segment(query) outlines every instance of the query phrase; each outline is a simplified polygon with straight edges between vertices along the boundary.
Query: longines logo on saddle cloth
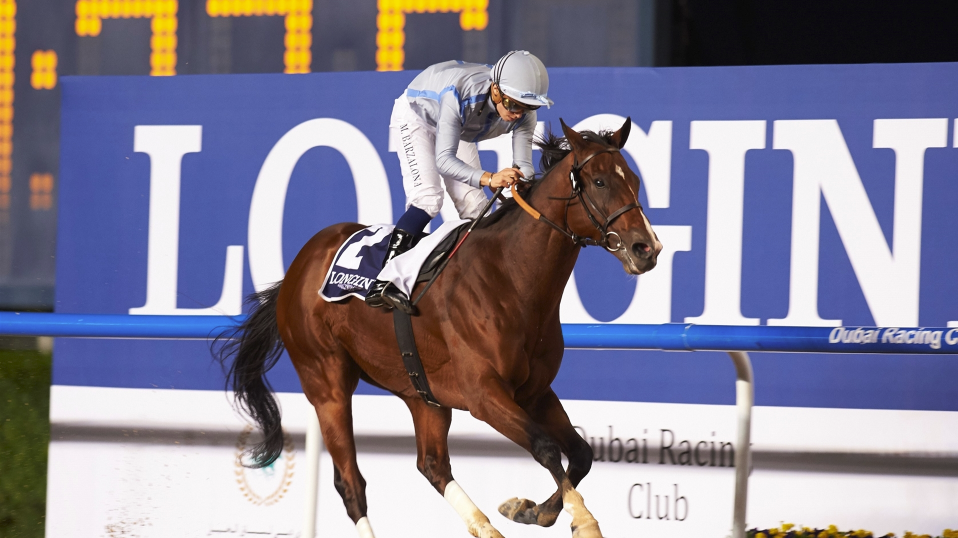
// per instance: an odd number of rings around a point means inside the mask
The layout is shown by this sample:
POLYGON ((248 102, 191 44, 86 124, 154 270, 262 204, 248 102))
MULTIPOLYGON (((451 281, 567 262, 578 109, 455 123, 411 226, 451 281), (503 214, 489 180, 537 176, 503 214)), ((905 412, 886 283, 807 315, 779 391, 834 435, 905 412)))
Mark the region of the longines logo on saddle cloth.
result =
POLYGON ((394 226, 382 224, 369 226, 353 234, 340 247, 319 291, 320 297, 329 302, 336 302, 351 297, 364 299, 371 285, 377 278, 390 282, 409 297, 424 264, 438 245, 451 233, 469 221, 462 220, 444 222, 436 231, 420 240, 411 250, 396 257, 383 268, 382 262, 385 257, 389 238, 394 226))

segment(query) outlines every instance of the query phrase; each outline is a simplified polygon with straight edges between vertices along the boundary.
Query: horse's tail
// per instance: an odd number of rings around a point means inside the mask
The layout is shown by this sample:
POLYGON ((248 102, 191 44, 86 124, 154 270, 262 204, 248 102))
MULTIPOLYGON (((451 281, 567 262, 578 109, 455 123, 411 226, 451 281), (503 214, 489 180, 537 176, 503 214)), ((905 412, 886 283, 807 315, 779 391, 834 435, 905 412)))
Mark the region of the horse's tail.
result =
POLYGON ((216 337, 214 355, 226 370, 227 388, 233 387, 234 403, 251 418, 263 430, 264 439, 249 449, 248 454, 251 458, 250 468, 261 468, 270 465, 281 455, 284 443, 281 421, 281 412, 265 374, 276 364, 284 348, 277 325, 276 306, 282 280, 264 290, 250 295, 246 300, 253 305, 247 318, 240 326, 230 329, 216 337))

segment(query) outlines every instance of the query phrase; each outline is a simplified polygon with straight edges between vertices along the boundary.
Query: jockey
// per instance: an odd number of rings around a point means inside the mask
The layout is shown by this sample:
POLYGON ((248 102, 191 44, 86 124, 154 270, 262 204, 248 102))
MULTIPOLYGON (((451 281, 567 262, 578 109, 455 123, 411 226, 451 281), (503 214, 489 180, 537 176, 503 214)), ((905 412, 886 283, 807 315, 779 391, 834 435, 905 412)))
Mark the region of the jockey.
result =
MULTIPOLYGON (((508 187, 520 179, 533 176, 532 143, 537 120, 536 109, 554 104, 547 96, 549 81, 545 66, 537 57, 526 51, 512 51, 503 56, 492 68, 486 65, 450 61, 428 67, 413 80, 404 94, 395 101, 390 123, 390 133, 401 145, 398 152, 406 197, 406 211, 399 219, 390 238, 384 264, 410 248, 414 239, 439 212, 443 201, 443 183, 461 218, 477 218, 488 199, 482 187, 508 187), (497 137, 512 132, 514 168, 507 168, 495 173, 482 170, 476 142, 497 137)), ((370 306, 377 307, 409 299, 388 282, 377 280, 371 285, 365 300, 370 306)))

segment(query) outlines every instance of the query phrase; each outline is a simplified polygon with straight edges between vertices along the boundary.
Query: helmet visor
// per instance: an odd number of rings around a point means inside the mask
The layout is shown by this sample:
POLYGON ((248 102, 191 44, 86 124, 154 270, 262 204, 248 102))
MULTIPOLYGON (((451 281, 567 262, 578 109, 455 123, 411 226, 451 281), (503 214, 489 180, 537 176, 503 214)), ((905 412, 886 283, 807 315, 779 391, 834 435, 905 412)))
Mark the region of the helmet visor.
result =
POLYGON ((531 110, 543 106, 550 107, 554 102, 545 95, 541 95, 526 91, 522 91, 504 84, 499 85, 501 91, 504 96, 508 96, 513 102, 517 102, 527 107, 531 110))
POLYGON ((529 105, 513 99, 503 93, 501 103, 505 109, 511 112, 516 113, 520 112, 533 111, 538 109, 540 105, 529 105))

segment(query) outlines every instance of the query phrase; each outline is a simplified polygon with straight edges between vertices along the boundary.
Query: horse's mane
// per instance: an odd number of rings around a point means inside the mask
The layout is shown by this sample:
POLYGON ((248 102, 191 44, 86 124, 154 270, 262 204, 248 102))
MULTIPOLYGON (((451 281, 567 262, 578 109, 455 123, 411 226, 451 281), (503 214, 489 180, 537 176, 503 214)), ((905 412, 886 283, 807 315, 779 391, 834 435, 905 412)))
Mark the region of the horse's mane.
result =
MULTIPOLYGON (((539 172, 525 182, 529 185, 522 193, 524 198, 532 194, 543 178, 569 154, 573 151, 566 137, 560 137, 553 133, 550 125, 542 136, 537 136, 534 140, 535 145, 541 152, 539 172)), ((483 228, 493 225, 519 207, 515 199, 510 198, 495 211, 481 222, 478 227, 483 228)), ((615 148, 612 139, 613 132, 608 130, 596 132, 586 130, 579 133, 585 140, 610 148, 615 148)))

